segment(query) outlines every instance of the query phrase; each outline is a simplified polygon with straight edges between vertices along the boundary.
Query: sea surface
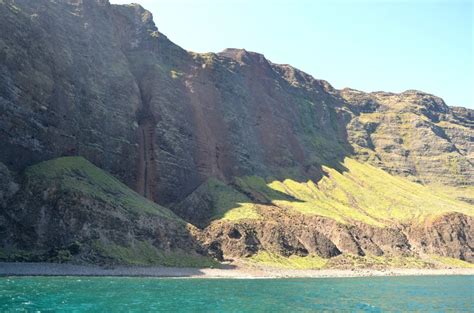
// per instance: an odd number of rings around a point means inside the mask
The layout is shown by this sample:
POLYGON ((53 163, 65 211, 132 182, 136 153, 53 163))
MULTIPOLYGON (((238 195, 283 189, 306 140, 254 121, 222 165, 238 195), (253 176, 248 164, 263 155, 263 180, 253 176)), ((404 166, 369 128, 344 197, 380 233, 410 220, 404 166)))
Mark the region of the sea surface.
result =
POLYGON ((379 312, 474 312, 474 276, 429 276, 413 277, 334 278, 302 279, 173 279, 151 278, 73 277, 0 277, 0 312, 186 312, 379 312))

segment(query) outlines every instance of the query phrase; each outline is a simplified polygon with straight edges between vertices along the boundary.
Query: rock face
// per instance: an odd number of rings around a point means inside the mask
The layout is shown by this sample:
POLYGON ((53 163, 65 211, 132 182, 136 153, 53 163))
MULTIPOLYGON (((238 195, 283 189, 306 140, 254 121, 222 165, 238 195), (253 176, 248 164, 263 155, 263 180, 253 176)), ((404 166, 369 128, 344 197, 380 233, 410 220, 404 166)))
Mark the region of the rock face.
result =
MULTIPOLYGON (((112 5, 106 0, 0 0, 0 185, 0 199, 5 233, 18 234, 21 227, 5 218, 13 215, 20 221, 37 205, 48 207, 37 193, 52 186, 41 185, 33 192, 23 185, 22 170, 39 162, 63 156, 82 156, 150 200, 170 208, 182 218, 202 228, 192 232, 213 255, 227 257, 248 256, 262 249, 285 255, 317 254, 326 258, 340 254, 435 253, 472 261, 472 219, 462 204, 453 199, 452 210, 461 214, 440 218, 446 222, 419 227, 394 219, 376 227, 347 219, 344 223, 327 215, 285 212, 273 201, 288 200, 288 194, 272 190, 269 196, 267 183, 289 179, 298 183, 319 182, 327 175, 327 167, 347 174, 344 160, 348 157, 376 166, 394 175, 427 185, 436 183, 450 189, 461 201, 472 202, 474 178, 473 158, 474 114, 471 109, 447 107, 441 98, 417 91, 408 91, 398 94, 380 92, 366 93, 350 89, 336 90, 330 85, 288 65, 274 64, 260 54, 238 49, 228 49, 219 53, 197 54, 183 50, 158 31, 149 12, 138 5, 112 5), (263 183, 246 189, 239 181, 239 177, 259 177, 263 183), (236 203, 242 203, 238 220, 221 219, 236 203), (255 218, 254 206, 267 207, 268 222, 255 218)), ((15 243, 20 246, 29 242, 35 249, 46 248, 50 241, 48 229, 59 227, 53 215, 33 215, 29 222, 36 235, 15 243)), ((156 228, 174 232, 156 221, 148 222, 128 216, 116 219, 118 233, 110 236, 136 236, 143 231, 136 223, 149 225, 146 232, 156 228)), ((90 200, 55 194, 59 207, 69 205, 77 210, 61 221, 73 221, 90 200)), ((358 211, 367 209, 355 205, 350 198, 342 203, 358 211)), ((192 236, 183 241, 183 250, 194 246, 192 236)), ((66 246, 62 235, 52 241, 66 246)), ((74 228, 59 228, 64 232, 82 232, 74 228)), ((114 212, 114 202, 105 205, 114 212)), ((17 240, 10 236, 6 245, 17 240)), ((90 224, 89 229, 104 227, 90 224)))
POLYGON ((340 94, 349 104, 354 115, 348 126, 349 139, 360 158, 381 167, 391 173, 404 176, 423 183, 438 183, 457 186, 463 185, 472 186, 474 182, 473 162, 474 154, 473 139, 474 135, 473 110, 461 108, 449 108, 442 99, 422 92, 411 90, 398 94, 379 92, 367 94, 345 88, 340 94))
POLYGON ((42 160, 64 155, 82 155, 95 164, 119 177, 130 186, 145 193, 161 204, 169 204, 183 198, 211 176, 227 182, 234 176, 254 174, 266 176, 295 167, 301 175, 319 176, 319 163, 328 162, 345 154, 343 145, 350 149, 345 137, 344 114, 338 114, 337 91, 330 86, 290 67, 271 64, 262 55, 238 50, 227 50, 220 54, 196 55, 182 50, 157 31, 149 12, 136 5, 116 6, 94 1, 4 1, 1 7, 2 29, 10 30, 2 33, 1 75, 2 79, 2 140, 8 148, 2 150, 1 161, 16 171, 42 160), (315 150, 326 150, 324 154, 314 154, 315 150))
POLYGON ((287 256, 295 255, 302 256, 315 255, 325 258, 330 258, 343 254, 363 256, 369 255, 376 256, 391 256, 440 255, 474 262, 474 257, 472 244, 474 232, 472 228, 474 221, 472 217, 460 214, 444 216, 434 223, 421 227, 417 224, 392 226, 381 228, 365 224, 345 225, 326 218, 307 216, 296 214, 287 215, 281 213, 277 216, 270 213, 262 220, 244 220, 236 222, 219 221, 206 228, 202 240, 206 248, 217 255, 223 255, 227 258, 249 257, 260 251, 266 251, 280 255, 287 256))
POLYGON ((20 170, 39 161, 65 155, 82 155, 107 170, 115 173, 126 181, 134 181, 137 171, 130 171, 130 166, 135 164, 137 157, 136 112, 139 105, 138 88, 125 58, 117 46, 116 32, 110 12, 110 5, 104 1, 1 1, 0 8, 2 34, 0 41, 0 104, 2 112, 0 123, 2 148, 0 153, 2 162, 13 170, 20 170))
POLYGON ((453 213, 441 217, 437 219, 430 224, 421 226, 416 224, 408 233, 408 236, 414 239, 415 243, 417 249, 424 253, 437 254, 470 261, 474 263, 474 252, 473 239, 474 241, 473 217, 453 213))

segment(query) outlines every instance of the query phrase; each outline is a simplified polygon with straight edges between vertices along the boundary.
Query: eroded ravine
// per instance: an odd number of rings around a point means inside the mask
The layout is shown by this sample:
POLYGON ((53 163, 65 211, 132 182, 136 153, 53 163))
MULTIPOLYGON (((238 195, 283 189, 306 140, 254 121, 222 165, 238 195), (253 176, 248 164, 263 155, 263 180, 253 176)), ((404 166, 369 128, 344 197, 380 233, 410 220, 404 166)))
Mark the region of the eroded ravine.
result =
POLYGON ((137 186, 136 191, 140 194, 149 199, 155 202, 154 191, 156 182, 155 139, 155 130, 156 120, 150 108, 150 97, 145 96, 143 90, 141 90, 142 97, 142 106, 137 113, 138 130, 137 128, 138 136, 138 145, 139 143, 138 151, 137 186))

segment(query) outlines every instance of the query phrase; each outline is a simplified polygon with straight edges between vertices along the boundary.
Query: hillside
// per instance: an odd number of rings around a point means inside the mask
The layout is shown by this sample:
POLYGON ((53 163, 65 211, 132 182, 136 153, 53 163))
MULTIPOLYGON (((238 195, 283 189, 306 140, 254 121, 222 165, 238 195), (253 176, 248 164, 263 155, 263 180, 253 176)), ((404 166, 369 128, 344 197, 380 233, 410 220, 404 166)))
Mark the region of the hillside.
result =
POLYGON ((138 5, 112 5, 106 0, 1 0, 0 5, 0 163, 0 245, 3 259, 17 259, 60 260, 59 252, 66 255, 65 260, 85 263, 180 264, 178 260, 238 259, 309 257, 326 259, 364 257, 374 263, 376 257, 398 258, 447 257, 474 262, 474 148, 474 113, 471 109, 448 107, 441 98, 414 89, 400 93, 378 92, 366 93, 348 88, 340 90, 291 66, 272 63, 261 54, 240 49, 227 49, 219 53, 198 54, 182 49, 157 30, 150 12, 138 5), (77 241, 85 250, 71 257, 65 250, 77 241))
POLYGON ((289 179, 283 181, 254 177, 240 177, 230 186, 209 187, 204 190, 199 189, 180 205, 188 207, 203 207, 210 202, 216 208, 227 208, 210 217, 214 220, 205 229, 205 240, 216 242, 228 257, 251 256, 262 251, 277 255, 292 256, 307 256, 314 255, 325 258, 330 258, 341 254, 348 255, 398 257, 422 257, 437 254, 473 261, 473 255, 471 251, 473 211, 471 205, 452 196, 389 174, 378 168, 347 158, 344 163, 346 171, 342 173, 334 169, 324 168, 327 176, 316 183, 312 181, 300 182, 289 179))
POLYGON ((111 176, 80 157, 64 157, 40 163, 27 168, 22 175, 22 187, 15 195, 11 205, 0 214, 1 245, 0 259, 12 261, 37 261, 118 264, 122 263, 140 265, 160 264, 165 265, 200 266, 213 265, 212 260, 202 256, 202 251, 192 238, 193 227, 185 222, 170 211, 142 197, 111 176))

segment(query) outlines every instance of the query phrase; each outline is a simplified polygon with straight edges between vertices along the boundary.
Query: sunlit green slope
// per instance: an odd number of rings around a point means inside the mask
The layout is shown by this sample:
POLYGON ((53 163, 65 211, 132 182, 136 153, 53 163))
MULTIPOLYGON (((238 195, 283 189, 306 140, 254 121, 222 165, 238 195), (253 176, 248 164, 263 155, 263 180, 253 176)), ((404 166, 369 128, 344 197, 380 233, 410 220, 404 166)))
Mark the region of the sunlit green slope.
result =
MULTIPOLYGON (((343 164, 347 170, 341 172, 324 166, 325 175, 319 182, 308 181, 300 182, 290 179, 279 181, 266 181, 258 177, 242 177, 237 179, 235 185, 242 193, 260 198, 268 199, 272 205, 306 214, 325 216, 344 223, 352 221, 358 221, 374 225, 382 226, 395 222, 406 222, 421 221, 449 212, 459 212, 474 216, 474 207, 466 202, 460 201, 455 199, 454 193, 447 191, 443 192, 441 187, 433 188, 412 182, 406 179, 391 175, 382 170, 367 164, 363 164, 347 157, 343 164)), ((230 208, 223 216, 239 220, 239 212, 243 207, 247 208, 247 213, 240 218, 250 218, 257 215, 249 215, 248 209, 257 210, 257 207, 252 205, 252 201, 246 203, 241 197, 235 199, 234 207, 230 208)), ((230 193, 221 190, 216 192, 215 197, 219 199, 232 198, 230 193)), ((231 200, 226 199, 228 208, 231 200)), ((473 192, 469 188, 464 192, 473 192)))

